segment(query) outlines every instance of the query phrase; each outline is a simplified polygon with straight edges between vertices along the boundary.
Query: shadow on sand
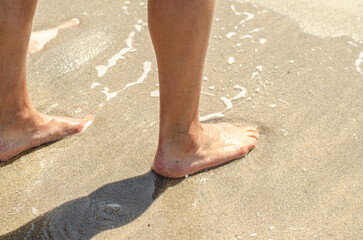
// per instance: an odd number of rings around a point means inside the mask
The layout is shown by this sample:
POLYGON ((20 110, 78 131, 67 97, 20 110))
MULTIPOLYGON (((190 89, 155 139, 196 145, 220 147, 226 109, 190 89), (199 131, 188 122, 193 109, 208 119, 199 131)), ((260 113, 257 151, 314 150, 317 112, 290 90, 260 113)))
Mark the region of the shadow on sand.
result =
POLYGON ((60 140, 61 139, 46 143, 45 143, 41 145, 34 147, 24 151, 9 159, 4 161, 0 161, 0 168, 7 166, 14 163, 14 162, 27 155, 42 148, 47 147, 60 140))
POLYGON ((143 214, 154 201, 169 187, 180 183, 183 179, 169 179, 161 177, 150 171, 143 175, 108 184, 101 187, 87 196, 67 202, 56 208, 40 216, 14 231, 0 237, 1 240, 28 239, 90 239, 97 234, 105 230, 120 227, 131 222, 143 214))

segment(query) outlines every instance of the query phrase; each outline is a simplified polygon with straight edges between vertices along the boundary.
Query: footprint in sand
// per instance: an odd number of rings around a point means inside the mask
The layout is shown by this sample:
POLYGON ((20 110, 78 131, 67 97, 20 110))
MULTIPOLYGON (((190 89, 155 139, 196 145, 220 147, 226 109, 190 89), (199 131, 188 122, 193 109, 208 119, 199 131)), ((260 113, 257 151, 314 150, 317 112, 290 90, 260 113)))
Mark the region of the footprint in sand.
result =
POLYGON ((59 30, 78 26, 80 24, 80 20, 76 18, 72 18, 72 19, 59 25, 59 26, 47 30, 32 32, 31 35, 27 53, 28 57, 29 56, 38 52, 43 49, 46 44, 51 40, 57 36, 59 32, 59 30))

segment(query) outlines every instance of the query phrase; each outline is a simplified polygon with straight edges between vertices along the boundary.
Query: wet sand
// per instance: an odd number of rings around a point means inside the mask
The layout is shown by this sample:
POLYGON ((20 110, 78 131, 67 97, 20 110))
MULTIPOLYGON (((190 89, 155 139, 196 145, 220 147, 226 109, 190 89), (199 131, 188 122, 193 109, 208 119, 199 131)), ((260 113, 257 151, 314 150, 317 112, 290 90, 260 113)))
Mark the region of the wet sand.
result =
POLYGON ((163 239, 360 239, 363 234, 362 189, 363 155, 363 50, 361 20, 355 17, 361 6, 358 1, 350 1, 339 14, 344 25, 335 24, 329 17, 334 14, 341 1, 318 3, 306 1, 297 3, 295 8, 286 10, 280 1, 261 1, 259 6, 247 1, 217 1, 201 97, 200 116, 211 122, 220 120, 253 124, 259 128, 261 136, 257 148, 246 157, 220 167, 179 180, 162 179, 150 171, 157 142, 158 124, 157 67, 146 23, 146 2, 132 1, 96 1, 89 3, 65 0, 57 3, 40 1, 34 25, 35 31, 51 28, 74 17, 80 18, 81 23, 78 27, 63 30, 40 52, 28 58, 29 90, 34 104, 40 112, 74 117, 95 114, 95 120, 84 134, 71 137, 28 151, 6 163, 0 163, 0 239, 163 239), (315 9, 324 9, 324 16, 311 21, 318 14, 315 9), (325 24, 324 31, 319 28, 317 22, 325 24), (310 10, 303 5, 313 6, 310 10))

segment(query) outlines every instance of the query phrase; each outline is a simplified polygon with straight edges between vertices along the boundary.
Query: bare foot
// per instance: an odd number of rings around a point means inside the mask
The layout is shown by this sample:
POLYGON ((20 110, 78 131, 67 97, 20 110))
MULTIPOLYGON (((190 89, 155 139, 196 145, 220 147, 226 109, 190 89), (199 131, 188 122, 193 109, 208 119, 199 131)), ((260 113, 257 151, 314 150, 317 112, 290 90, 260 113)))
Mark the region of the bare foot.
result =
POLYGON ((30 40, 28 48, 28 53, 27 51, 28 56, 36 53, 43 49, 46 44, 51 40, 57 36, 60 29, 71 28, 79 25, 80 23, 79 19, 75 18, 63 23, 57 27, 46 30, 41 31, 33 32, 31 34, 30 40))
POLYGON ((15 116, 14 120, 3 123, 0 123, 0 161, 4 161, 9 159, 24 151, 42 144, 60 139, 70 135, 82 132, 91 123, 93 118, 92 116, 88 116, 82 119, 75 119, 64 117, 49 116, 35 112, 24 116, 15 116))
POLYGON ((203 169, 219 165, 244 156, 251 150, 255 148, 258 136, 257 129, 253 127, 240 128, 233 124, 227 123, 220 123, 216 124, 202 124, 199 133, 194 135, 183 134, 179 134, 180 136, 174 136, 169 141, 161 138, 159 144, 152 168, 157 174, 171 178, 179 178, 203 169))

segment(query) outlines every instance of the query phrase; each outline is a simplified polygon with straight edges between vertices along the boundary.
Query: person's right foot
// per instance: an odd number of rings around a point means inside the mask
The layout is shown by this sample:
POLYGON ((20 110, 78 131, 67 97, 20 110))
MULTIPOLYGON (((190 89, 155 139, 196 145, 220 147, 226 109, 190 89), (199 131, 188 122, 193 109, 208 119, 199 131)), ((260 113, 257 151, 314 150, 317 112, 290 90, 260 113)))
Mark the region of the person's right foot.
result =
POLYGON ((193 135, 185 134, 174 135, 169 139, 165 139, 161 138, 159 144, 152 168, 154 172, 162 176, 172 178, 179 178, 203 169, 219 165, 244 156, 256 146, 258 134, 256 128, 252 127, 248 127, 242 128, 230 123, 219 123, 217 124, 202 124, 199 133, 193 135))
POLYGON ((80 23, 79 19, 75 18, 63 23, 57 27, 46 30, 34 32, 31 33, 31 35, 27 54, 30 55, 34 54, 38 52, 43 49, 46 44, 57 36, 60 29, 70 28, 78 26, 80 23))
POLYGON ((37 146, 63 138, 70 135, 82 132, 92 120, 93 116, 88 116, 82 119, 74 119, 66 117, 59 117, 40 114, 36 112, 33 112, 24 116, 17 116, 13 119, 6 122, 0 123, 0 161, 4 161, 9 159, 24 151, 37 146))

